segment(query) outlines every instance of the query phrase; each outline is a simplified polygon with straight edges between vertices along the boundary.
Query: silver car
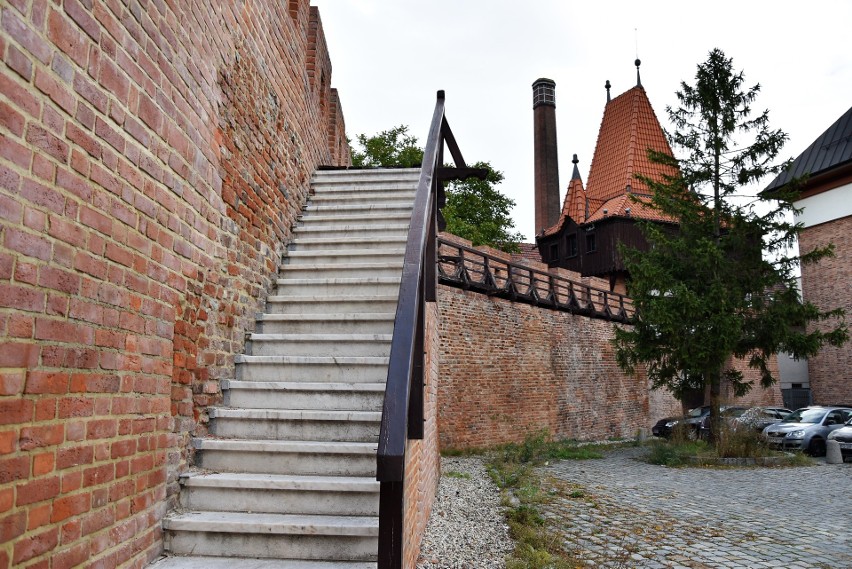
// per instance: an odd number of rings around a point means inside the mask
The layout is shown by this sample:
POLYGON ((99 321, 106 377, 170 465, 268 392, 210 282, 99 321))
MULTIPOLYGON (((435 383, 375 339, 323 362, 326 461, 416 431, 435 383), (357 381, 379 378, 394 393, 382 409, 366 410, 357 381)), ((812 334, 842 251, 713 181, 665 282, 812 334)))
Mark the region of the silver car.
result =
POLYGON ((826 451, 826 443, 829 433, 842 427, 844 423, 852 417, 852 409, 844 407, 832 407, 812 406, 799 409, 788 415, 781 421, 768 426, 762 431, 770 447, 785 450, 802 450, 814 456, 824 456, 826 451))
POLYGON ((836 440, 839 444, 844 461, 852 458, 852 419, 849 419, 844 426, 831 432, 828 436, 828 440, 836 440))

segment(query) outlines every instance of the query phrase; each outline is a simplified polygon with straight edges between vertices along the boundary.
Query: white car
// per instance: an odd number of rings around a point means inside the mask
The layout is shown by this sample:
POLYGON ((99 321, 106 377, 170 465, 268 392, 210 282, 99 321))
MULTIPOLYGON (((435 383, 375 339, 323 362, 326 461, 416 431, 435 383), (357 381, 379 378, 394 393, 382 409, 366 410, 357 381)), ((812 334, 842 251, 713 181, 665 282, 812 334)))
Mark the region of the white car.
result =
POLYGON ((844 425, 844 426, 831 432, 828 436, 828 440, 836 440, 839 444, 844 461, 847 459, 852 458, 852 417, 844 425))

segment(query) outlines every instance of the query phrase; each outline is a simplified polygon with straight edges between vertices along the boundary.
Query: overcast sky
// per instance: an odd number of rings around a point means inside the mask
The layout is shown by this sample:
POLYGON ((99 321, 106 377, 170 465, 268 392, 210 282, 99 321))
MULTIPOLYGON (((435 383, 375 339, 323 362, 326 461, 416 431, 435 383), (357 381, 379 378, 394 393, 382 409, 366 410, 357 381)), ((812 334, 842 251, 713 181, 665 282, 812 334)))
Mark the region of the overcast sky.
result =
POLYGON ((485 159, 506 176, 499 189, 517 202, 513 214, 517 230, 533 240, 533 141, 532 82, 542 76, 556 81, 556 108, 561 190, 563 198, 571 171, 571 154, 578 153, 581 176, 586 182, 606 99, 604 82, 611 80, 613 98, 636 85, 635 57, 641 58, 641 81, 663 127, 669 128, 665 107, 676 103, 674 94, 683 79, 692 85, 696 67, 715 46, 733 58, 735 69, 744 70, 747 85, 762 84, 757 110, 770 109, 771 127, 784 129, 790 137, 784 156, 796 156, 852 105, 852 1, 774 2, 716 0, 712 2, 617 1, 501 0, 311 0, 319 8, 333 65, 332 85, 339 90, 349 137, 362 133, 371 135, 404 124, 423 144, 439 88, 446 91, 446 114, 467 163, 485 159))

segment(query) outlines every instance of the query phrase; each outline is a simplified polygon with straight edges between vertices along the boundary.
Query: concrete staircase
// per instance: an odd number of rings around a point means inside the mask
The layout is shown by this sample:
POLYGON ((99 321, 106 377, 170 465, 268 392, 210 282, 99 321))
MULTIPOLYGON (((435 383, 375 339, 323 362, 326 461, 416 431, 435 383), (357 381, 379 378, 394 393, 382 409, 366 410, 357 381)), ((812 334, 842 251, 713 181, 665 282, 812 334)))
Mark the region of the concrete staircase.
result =
POLYGON ((154 565, 157 569, 194 567, 308 569, 375 569, 377 554, 379 486, 375 479, 376 450, 395 310, 408 226, 419 169, 374 171, 319 171, 311 182, 315 193, 310 199, 283 264, 276 287, 246 344, 246 355, 237 356, 236 379, 223 382, 225 406, 210 409, 210 437, 195 439, 197 469, 182 476, 181 509, 163 520, 168 557, 154 565))

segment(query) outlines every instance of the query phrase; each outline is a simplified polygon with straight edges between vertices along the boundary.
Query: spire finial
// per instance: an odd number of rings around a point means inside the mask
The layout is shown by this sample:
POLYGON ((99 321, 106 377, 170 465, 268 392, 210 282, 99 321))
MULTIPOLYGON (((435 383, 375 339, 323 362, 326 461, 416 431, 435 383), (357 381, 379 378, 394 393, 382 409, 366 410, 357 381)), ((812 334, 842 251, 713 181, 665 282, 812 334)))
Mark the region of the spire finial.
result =
POLYGON ((634 63, 637 69, 637 86, 641 86, 640 72, 639 69, 641 64, 641 60, 637 58, 634 63))
POLYGON ((574 165, 572 175, 572 180, 576 180, 575 179, 579 180, 580 178, 579 170, 577 165, 579 161, 578 158, 577 154, 573 154, 572 164, 574 165))
POLYGON ((611 98, 610 96, 610 92, 611 84, 609 80, 606 80, 605 87, 605 88, 607 92, 607 102, 610 102, 611 98))

